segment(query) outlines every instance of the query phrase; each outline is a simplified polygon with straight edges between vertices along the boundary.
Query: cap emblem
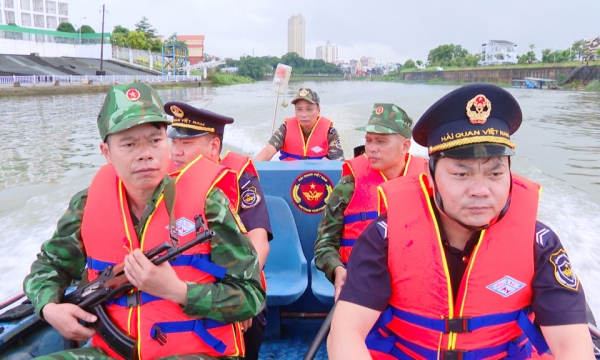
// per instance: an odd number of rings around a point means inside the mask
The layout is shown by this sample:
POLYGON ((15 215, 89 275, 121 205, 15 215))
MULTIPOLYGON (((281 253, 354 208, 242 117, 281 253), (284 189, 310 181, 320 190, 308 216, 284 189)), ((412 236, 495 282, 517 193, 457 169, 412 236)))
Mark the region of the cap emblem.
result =
POLYGON ((376 114, 378 115, 382 114, 384 110, 382 106, 379 106, 375 111, 376 114))
POLYGON ((468 116, 472 124, 485 124, 491 112, 491 103, 483 94, 479 94, 467 103, 466 110, 468 116))
POLYGON ((181 110, 178 106, 174 105, 173 105, 169 107, 174 116, 178 118, 183 118, 184 114, 183 110, 181 110))
POLYGON ((301 89, 299 93, 300 98, 301 97, 304 97, 308 95, 308 91, 305 89, 301 89))
POLYGON ((131 101, 135 101, 139 100, 141 96, 140 92, 136 89, 129 89, 126 94, 127 98, 131 101))

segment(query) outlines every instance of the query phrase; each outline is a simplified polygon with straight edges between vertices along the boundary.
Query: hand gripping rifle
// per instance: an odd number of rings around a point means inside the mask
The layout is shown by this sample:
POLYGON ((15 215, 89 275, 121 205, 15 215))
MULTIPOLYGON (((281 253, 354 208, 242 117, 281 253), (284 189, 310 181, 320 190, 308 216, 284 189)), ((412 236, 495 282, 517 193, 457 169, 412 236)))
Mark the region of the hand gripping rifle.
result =
MULTIPOLYGON (((124 263, 113 266, 109 266, 102 271, 96 279, 64 297, 63 302, 75 304, 87 311, 97 316, 97 321, 92 324, 96 331, 113 350, 126 359, 137 359, 136 341, 124 333, 111 322, 104 306, 106 302, 134 288, 127 278, 124 273, 124 263)), ((173 259, 189 249, 209 240, 215 233, 207 229, 201 216, 195 215, 196 238, 178 247, 176 231, 171 225, 171 241, 167 241, 143 254, 154 264, 158 265, 173 259)))

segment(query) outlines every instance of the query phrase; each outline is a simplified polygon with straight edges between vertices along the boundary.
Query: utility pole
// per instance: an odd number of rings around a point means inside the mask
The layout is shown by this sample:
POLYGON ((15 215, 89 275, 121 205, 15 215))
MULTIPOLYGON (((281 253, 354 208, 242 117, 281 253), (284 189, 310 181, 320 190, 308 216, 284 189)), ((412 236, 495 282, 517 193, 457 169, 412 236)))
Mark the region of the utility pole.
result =
POLYGON ((101 40, 101 51, 100 68, 100 72, 103 73, 103 55, 104 35, 104 20, 105 10, 105 6, 103 3, 102 10, 102 21, 101 40))

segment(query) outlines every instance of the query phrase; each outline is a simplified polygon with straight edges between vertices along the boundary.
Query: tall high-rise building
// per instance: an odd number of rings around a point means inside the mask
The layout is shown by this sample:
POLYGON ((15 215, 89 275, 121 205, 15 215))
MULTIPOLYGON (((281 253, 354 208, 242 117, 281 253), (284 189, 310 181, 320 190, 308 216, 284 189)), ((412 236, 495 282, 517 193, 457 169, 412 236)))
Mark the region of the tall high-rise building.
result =
POLYGON ((293 16, 288 20, 288 52, 296 52, 300 57, 305 58, 305 21, 304 17, 300 14, 297 15, 293 16))
POLYGON ((61 22, 69 22, 68 0, 61 0, 57 1, 51 0, 0 0, 0 24, 13 24, 24 27, 45 28, 55 30, 61 22))
POLYGON ((338 47, 334 45, 331 45, 329 40, 327 40, 327 42, 325 46, 318 46, 316 52, 316 58, 324 60, 325 62, 332 63, 336 63, 338 59, 338 47))

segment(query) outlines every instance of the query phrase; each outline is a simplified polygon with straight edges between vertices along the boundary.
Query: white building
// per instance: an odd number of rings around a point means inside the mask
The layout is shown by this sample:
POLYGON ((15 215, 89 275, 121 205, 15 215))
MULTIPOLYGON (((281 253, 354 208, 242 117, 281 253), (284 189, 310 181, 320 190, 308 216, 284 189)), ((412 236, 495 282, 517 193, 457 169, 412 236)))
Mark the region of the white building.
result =
POLYGON ((325 46, 318 46, 316 50, 316 59, 321 59, 329 63, 336 63, 338 60, 338 47, 334 45, 331 45, 329 40, 328 40, 325 46))
POLYGON ((376 66, 376 60, 374 59, 376 58, 363 56, 360 60, 362 66, 364 67, 373 68, 376 66))
POLYGON ((305 21, 304 17, 300 14, 288 18, 288 53, 292 52, 296 52, 300 57, 305 58, 305 21))
POLYGON ((68 0, 0 0, 0 24, 13 24, 24 27, 56 30, 59 24, 63 22, 68 22, 68 0))
POLYGON ((482 50, 481 54, 482 58, 480 64, 484 65, 499 64, 514 64, 518 62, 517 55, 517 44, 508 41, 500 40, 490 40, 486 43, 482 44, 482 50))

